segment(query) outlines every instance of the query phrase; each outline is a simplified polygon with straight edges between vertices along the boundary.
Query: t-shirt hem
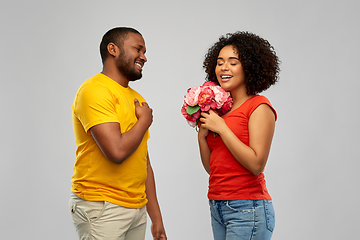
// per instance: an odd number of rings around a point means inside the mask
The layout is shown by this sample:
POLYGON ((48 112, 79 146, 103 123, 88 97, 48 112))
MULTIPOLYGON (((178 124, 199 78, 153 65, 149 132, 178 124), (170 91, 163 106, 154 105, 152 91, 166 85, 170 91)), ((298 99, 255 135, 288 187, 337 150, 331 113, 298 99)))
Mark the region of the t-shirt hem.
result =
POLYGON ((229 197, 231 198, 227 197, 223 197, 225 198, 219 197, 221 198, 216 197, 212 197, 208 196, 208 199, 211 200, 221 201, 232 200, 271 200, 273 199, 269 196, 270 197, 229 197))
POLYGON ((87 201, 104 201, 108 202, 124 207, 134 209, 140 209, 147 205, 148 200, 146 198, 139 203, 137 204, 132 204, 124 201, 120 201, 112 198, 109 198, 105 196, 90 197, 87 195, 86 197, 84 193, 77 193, 72 190, 70 190, 74 193, 79 197, 84 200, 87 201))

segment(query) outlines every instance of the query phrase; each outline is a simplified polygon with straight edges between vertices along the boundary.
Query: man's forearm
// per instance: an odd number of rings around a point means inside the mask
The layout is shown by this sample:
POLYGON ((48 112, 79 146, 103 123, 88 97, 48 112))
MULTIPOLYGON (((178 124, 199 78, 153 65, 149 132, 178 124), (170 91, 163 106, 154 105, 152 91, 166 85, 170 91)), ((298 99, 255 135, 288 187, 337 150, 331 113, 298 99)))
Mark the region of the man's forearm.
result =
POLYGON ((153 171, 148 159, 148 165, 146 185, 146 193, 148 201, 147 206, 147 210, 152 222, 162 221, 162 218, 160 209, 157 198, 156 192, 155 181, 153 171))

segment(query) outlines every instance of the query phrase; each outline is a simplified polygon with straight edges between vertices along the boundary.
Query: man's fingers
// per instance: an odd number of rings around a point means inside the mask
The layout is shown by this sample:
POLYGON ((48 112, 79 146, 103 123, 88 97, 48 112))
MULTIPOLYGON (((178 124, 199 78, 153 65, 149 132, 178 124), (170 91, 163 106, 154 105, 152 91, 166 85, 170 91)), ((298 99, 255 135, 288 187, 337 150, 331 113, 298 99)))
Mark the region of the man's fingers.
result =
POLYGON ((150 107, 149 106, 146 102, 142 102, 141 105, 139 101, 136 97, 134 100, 135 107, 136 106, 138 105, 143 107, 144 106, 150 107))

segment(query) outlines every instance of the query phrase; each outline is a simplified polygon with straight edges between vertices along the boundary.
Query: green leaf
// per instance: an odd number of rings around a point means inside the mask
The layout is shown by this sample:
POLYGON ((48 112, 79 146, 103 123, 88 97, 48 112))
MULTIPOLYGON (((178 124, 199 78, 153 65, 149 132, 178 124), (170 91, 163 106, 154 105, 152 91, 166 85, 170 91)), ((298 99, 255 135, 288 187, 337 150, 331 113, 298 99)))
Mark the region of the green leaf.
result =
POLYGON ((200 108, 201 107, 197 105, 195 106, 187 106, 186 111, 188 115, 191 115, 197 112, 200 108))

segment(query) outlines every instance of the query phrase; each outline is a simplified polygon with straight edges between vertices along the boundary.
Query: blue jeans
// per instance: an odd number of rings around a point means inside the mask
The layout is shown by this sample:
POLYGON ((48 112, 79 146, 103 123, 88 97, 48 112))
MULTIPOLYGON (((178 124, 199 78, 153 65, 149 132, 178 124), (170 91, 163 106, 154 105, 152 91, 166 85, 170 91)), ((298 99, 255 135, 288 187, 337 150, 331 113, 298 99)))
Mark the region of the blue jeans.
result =
POLYGON ((213 232, 214 240, 270 240, 275 226, 275 215, 272 201, 266 200, 209 200, 211 215, 211 221, 213 232))

